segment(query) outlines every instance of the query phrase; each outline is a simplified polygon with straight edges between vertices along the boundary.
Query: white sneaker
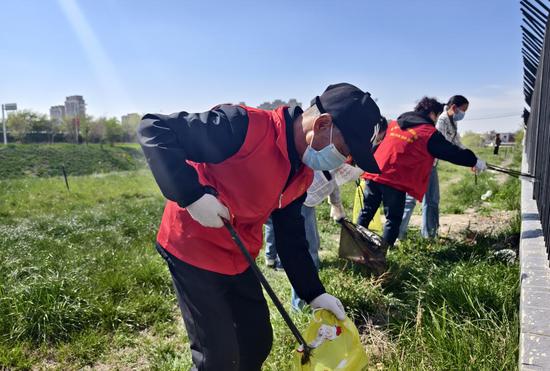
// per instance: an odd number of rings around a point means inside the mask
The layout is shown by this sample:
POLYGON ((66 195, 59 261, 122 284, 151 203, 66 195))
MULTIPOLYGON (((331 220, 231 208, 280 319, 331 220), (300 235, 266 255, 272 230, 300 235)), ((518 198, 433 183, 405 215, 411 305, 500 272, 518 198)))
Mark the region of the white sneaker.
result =
POLYGON ((331 205, 330 216, 334 219, 332 220, 338 221, 344 218, 346 215, 345 211, 342 204, 337 204, 339 205, 331 205))
POLYGON ((266 258, 265 261, 266 266, 270 268, 275 268, 276 266, 276 259, 266 258))

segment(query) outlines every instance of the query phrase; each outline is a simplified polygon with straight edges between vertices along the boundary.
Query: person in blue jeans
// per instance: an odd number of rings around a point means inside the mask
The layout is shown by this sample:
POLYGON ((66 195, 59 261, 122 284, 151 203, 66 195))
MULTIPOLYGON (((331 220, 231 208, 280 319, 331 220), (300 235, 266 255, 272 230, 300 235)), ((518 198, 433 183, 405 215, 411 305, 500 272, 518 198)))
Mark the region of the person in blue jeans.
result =
MULTIPOLYGON (((421 235, 425 238, 435 238, 437 235, 439 224, 439 203, 440 199, 438 175, 437 170, 437 165, 434 165, 430 177, 426 194, 424 196, 422 202, 422 220, 421 235)), ((416 200, 407 193, 405 202, 405 206, 398 239, 401 241, 405 239, 407 234, 408 226, 416 205, 416 200)))
MULTIPOLYGON (((305 220, 306 238, 310 246, 310 253, 317 267, 319 266, 318 261, 318 251, 320 244, 320 240, 317 227, 315 206, 311 207, 304 204, 302 207, 302 215, 305 220)), ((283 268, 278 257, 277 252, 271 216, 266 222, 264 226, 266 267, 273 268, 281 271, 283 268)), ((330 216, 336 221, 346 216, 345 214, 340 195, 340 191, 338 187, 335 187, 329 197, 329 203, 331 206, 330 216)))
MULTIPOLYGON (((439 219, 439 206, 440 198, 439 185, 436 160, 430 177, 427 191, 422 201, 422 222, 421 233, 424 238, 434 238, 438 235, 439 219)), ((469 102, 463 95, 455 95, 451 97, 446 105, 446 110, 439 116, 436 127, 446 140, 464 150, 465 146, 461 143, 460 136, 457 130, 457 122, 463 119, 469 106, 469 102)), ((403 216, 398 238, 402 241, 406 238, 409 223, 417 201, 411 196, 407 194, 403 216)))
MULTIPOLYGON (((330 215, 334 220, 338 220, 346 216, 342 203, 339 188, 331 172, 325 171, 316 171, 314 174, 314 181, 312 188, 319 186, 318 191, 314 191, 308 190, 308 195, 301 209, 301 213, 304 218, 304 223, 309 252, 316 268, 319 269, 320 261, 318 252, 320 247, 320 238, 317 225, 316 212, 316 206, 326 198, 326 194, 329 192, 328 196, 331 207, 330 215)), ((269 218, 265 224, 264 236, 266 249, 265 253, 267 266, 279 270, 284 268, 280 262, 277 255, 276 243, 271 218, 269 218)), ((299 297, 293 287, 292 289, 291 304, 293 309, 301 310, 307 303, 299 297)))
MULTIPOLYGON (((304 218, 306 237, 309 247, 309 252, 317 269, 319 268, 319 259, 318 252, 320 245, 320 239, 317 226, 316 217, 316 212, 315 207, 310 207, 303 205, 301 211, 302 215, 304 218)), ((266 266, 280 270, 284 269, 278 257, 276 247, 271 216, 265 224, 265 235, 266 249, 265 253, 266 257, 266 266)), ((293 289, 292 293, 294 299, 295 293, 293 289)))

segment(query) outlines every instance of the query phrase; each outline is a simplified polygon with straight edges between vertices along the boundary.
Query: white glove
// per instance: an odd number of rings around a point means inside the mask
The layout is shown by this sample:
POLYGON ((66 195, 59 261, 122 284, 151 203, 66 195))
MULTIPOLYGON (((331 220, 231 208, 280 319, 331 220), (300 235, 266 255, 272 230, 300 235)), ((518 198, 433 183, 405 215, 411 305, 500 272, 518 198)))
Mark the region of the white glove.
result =
POLYGON ((310 306, 315 309, 318 308, 322 308, 328 310, 334 314, 339 320, 345 320, 346 314, 343 306, 339 299, 327 293, 324 293, 314 299, 310 302, 310 306))
POLYGON ((476 174, 478 174, 486 170, 487 168, 486 162, 483 160, 478 158, 476 164, 473 169, 474 170, 476 174))
POLYGON ((346 214, 342 204, 332 205, 331 203, 330 216, 334 219, 332 220, 338 221, 346 216, 346 214))
POLYGON ((204 194, 203 196, 193 203, 187 206, 186 208, 192 218, 204 227, 221 228, 224 224, 222 218, 228 220, 230 219, 229 210, 214 196, 210 194, 204 194))

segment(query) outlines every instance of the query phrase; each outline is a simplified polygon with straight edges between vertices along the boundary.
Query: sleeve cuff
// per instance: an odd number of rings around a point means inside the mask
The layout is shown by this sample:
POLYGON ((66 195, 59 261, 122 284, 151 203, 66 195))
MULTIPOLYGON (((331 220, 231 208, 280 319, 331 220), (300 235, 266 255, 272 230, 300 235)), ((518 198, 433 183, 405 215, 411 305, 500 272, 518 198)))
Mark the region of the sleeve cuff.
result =
POLYGON ((323 287, 321 290, 310 293, 310 295, 309 296, 304 298, 304 299, 308 304, 316 298, 321 295, 327 292, 325 290, 323 287))
POLYGON ((197 188, 188 193, 184 199, 180 200, 177 201, 177 203, 180 207, 184 208, 193 203, 202 197, 206 192, 204 187, 202 186, 201 186, 197 188))

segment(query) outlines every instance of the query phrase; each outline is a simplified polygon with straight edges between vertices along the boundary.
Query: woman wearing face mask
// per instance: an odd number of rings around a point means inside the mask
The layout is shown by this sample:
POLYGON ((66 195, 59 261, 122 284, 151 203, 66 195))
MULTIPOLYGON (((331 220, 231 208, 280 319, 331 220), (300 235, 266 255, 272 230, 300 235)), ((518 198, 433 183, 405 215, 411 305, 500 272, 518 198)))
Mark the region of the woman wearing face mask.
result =
POLYGON ((463 95, 454 95, 449 100, 446 106, 446 109, 439 118, 436 126, 446 139, 452 143, 462 148, 465 148, 461 142, 457 129, 457 123, 465 118, 465 114, 469 107, 469 102, 463 95))
MULTIPOLYGON (((422 202, 423 206, 422 215, 422 222, 421 233, 424 238, 436 238, 439 225, 439 206, 440 198, 437 168, 437 161, 435 161, 430 177, 427 190, 422 202)), ((446 140, 461 148, 465 148, 460 140, 460 136, 457 129, 457 122, 463 119, 469 106, 469 102, 463 95, 455 95, 451 97, 446 105, 446 110, 440 115, 436 125, 437 130, 444 136, 446 140)), ((416 204, 415 198, 407 193, 404 212, 399 234, 399 240, 405 240, 408 225, 416 204)))

